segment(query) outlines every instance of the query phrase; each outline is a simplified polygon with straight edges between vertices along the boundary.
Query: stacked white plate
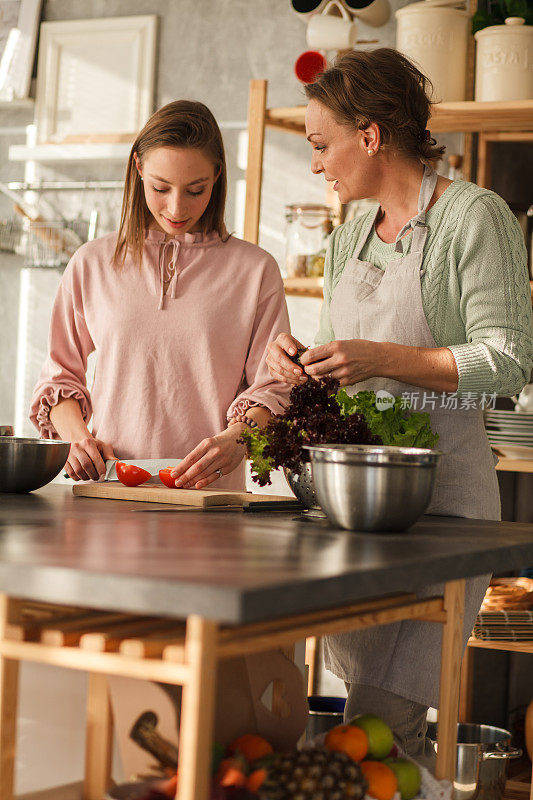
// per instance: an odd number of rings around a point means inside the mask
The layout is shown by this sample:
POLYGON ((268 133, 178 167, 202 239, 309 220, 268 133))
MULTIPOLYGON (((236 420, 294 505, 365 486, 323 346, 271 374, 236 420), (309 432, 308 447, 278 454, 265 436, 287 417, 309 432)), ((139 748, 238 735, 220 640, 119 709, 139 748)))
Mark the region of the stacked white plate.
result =
POLYGON ((484 415, 487 434, 492 447, 505 457, 519 459, 533 458, 533 413, 525 413, 503 410, 487 410, 484 415))

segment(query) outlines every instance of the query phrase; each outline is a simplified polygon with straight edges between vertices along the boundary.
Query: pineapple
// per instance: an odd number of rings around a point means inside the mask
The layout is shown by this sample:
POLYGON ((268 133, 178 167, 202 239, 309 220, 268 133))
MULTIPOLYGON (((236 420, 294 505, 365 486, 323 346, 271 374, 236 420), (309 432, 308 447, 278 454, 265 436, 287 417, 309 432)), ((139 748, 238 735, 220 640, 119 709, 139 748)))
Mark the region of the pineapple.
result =
POLYGON ((262 766, 266 769, 267 775, 258 792, 259 797, 264 800, 363 800, 367 787, 367 783, 358 764, 345 754, 340 752, 332 752, 322 749, 310 749, 283 754, 278 754, 264 759, 262 766))

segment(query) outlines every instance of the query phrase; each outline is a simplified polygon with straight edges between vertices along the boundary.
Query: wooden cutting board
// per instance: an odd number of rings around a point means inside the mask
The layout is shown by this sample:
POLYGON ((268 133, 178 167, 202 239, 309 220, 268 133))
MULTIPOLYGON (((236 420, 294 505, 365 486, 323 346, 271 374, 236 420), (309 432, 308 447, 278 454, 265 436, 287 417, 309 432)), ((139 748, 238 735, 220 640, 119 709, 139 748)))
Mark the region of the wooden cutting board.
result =
POLYGON ((287 505, 294 506, 294 498, 258 494, 247 492, 236 492, 204 489, 204 490, 169 488, 162 486, 148 484, 135 487, 127 487, 116 481, 78 484, 73 487, 73 495, 100 498, 192 506, 203 508, 218 506, 234 506, 241 507, 248 501, 270 503, 274 501, 286 501, 287 505))

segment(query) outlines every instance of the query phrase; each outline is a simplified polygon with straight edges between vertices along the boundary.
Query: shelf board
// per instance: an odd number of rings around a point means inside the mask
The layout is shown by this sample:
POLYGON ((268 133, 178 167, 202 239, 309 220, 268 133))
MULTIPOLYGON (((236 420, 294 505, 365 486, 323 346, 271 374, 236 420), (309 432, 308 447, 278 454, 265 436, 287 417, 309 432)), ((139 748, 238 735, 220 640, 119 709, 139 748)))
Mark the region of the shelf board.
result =
POLYGON ((30 160, 42 162, 81 161, 91 161, 108 160, 127 161, 131 148, 131 143, 109 143, 100 142, 94 143, 43 144, 30 147, 23 145, 13 145, 9 147, 9 161, 25 161, 30 160))
POLYGON ((482 102, 472 101, 448 102, 435 105, 429 124, 431 131, 442 133, 459 131, 465 133, 501 131, 533 131, 533 100, 518 101, 482 102))
POLYGON ((309 297, 322 299, 323 295, 323 277, 311 278, 301 277, 303 278, 285 278, 283 281, 286 295, 291 296, 309 297))
POLYGON ((35 105, 35 98, 16 98, 12 100, 0 99, 0 109, 5 110, 10 108, 15 109, 33 109, 35 105))
POLYGON ((514 459, 502 457, 499 457, 499 461, 496 466, 496 470, 510 472, 529 473, 533 473, 533 460, 525 459, 514 459))
MULTIPOLYGON (((533 100, 522 101, 488 102, 469 101, 447 102, 433 105, 433 113, 428 126, 433 133, 460 132, 464 133, 485 132, 533 132, 533 100)), ((265 126, 305 135, 305 106, 292 107, 266 109, 265 126)))
POLYGON ((468 641, 468 646, 483 649, 487 649, 509 651, 529 653, 533 653, 533 640, 517 642, 513 641, 502 641, 482 640, 471 637, 468 641))

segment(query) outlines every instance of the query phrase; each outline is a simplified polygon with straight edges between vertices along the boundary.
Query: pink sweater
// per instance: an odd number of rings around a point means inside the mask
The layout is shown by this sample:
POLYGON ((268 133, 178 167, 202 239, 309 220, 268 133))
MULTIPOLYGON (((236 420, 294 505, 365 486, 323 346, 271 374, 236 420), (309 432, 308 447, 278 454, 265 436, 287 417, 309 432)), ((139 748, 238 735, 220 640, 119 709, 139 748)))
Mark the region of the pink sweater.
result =
MULTIPOLYGON (((233 237, 224 243, 217 234, 184 234, 166 242, 162 233, 151 229, 146 236, 142 269, 129 257, 120 271, 111 264, 117 234, 112 234, 81 246, 66 268, 53 308, 49 342, 49 353, 34 391, 30 417, 44 438, 59 438, 49 418, 50 409, 60 398, 77 398, 86 422, 91 419, 94 436, 111 444, 118 458, 182 458, 202 440, 223 430, 231 413, 259 403, 279 414, 287 403, 288 387, 271 379, 263 357, 266 345, 281 332, 290 330, 281 276, 274 258, 257 246, 233 237), (163 261, 169 249, 176 270, 164 297, 162 293, 163 261), (94 384, 89 392, 86 381, 87 356, 94 350, 97 357, 94 384)), ((215 482, 221 488, 242 488, 243 468, 215 482)))

